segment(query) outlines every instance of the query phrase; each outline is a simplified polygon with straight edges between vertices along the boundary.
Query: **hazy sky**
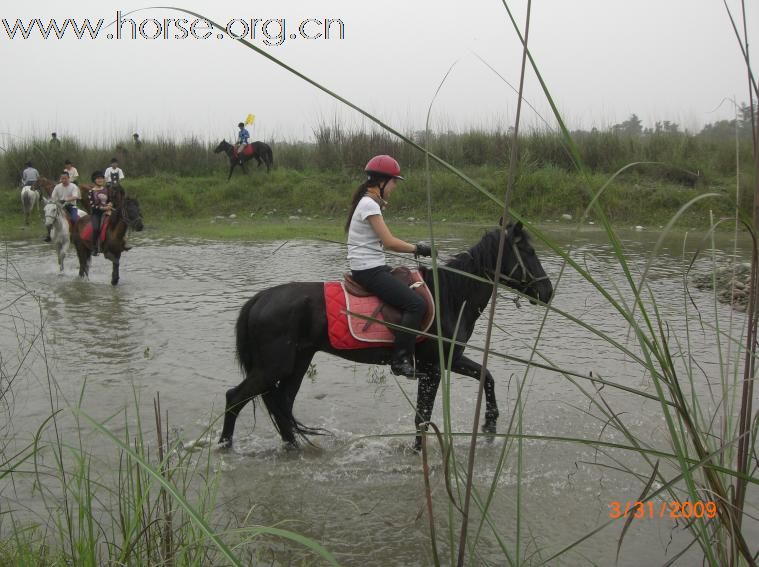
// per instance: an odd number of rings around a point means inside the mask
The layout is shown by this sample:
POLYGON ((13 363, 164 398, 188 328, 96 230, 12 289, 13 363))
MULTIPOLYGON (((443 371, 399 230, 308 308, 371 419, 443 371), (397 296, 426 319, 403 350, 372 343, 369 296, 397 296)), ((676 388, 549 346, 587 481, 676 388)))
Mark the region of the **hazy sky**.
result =
MULTIPOLYGON (((0 59, 5 79, 0 95, 0 145, 12 135, 48 137, 50 131, 91 140, 109 140, 138 132, 146 139, 158 135, 182 138, 194 134, 206 141, 236 134, 236 124, 249 113, 257 115, 252 134, 255 139, 304 139, 318 123, 336 118, 349 127, 362 125, 359 115, 230 38, 196 39, 172 22, 159 32, 153 20, 193 18, 163 7, 130 14, 148 36, 160 34, 156 39, 131 39, 131 24, 121 26, 126 38, 107 39, 116 28, 101 29, 99 39, 77 39, 69 26, 64 39, 42 38, 36 27, 28 39, 9 39, 5 25, 0 22, 0 59)), ((256 45, 404 131, 423 128, 430 100, 449 67, 456 63, 433 108, 433 127, 460 129, 512 125, 516 107, 516 95, 480 58, 516 87, 522 49, 501 0, 385 0, 381 2, 292 0, 218 1, 182 0, 181 5, 225 24, 232 19, 256 20, 256 45), (331 25, 331 39, 290 38, 307 19, 304 32, 311 37, 324 30, 316 23, 331 18, 343 21, 345 38, 338 39, 339 25, 331 25), (284 19, 286 40, 280 45, 266 45, 260 27, 267 18, 270 43, 276 43, 284 19)), ((691 129, 732 115, 734 109, 725 97, 749 100, 745 66, 722 0, 534 0, 529 43, 534 58, 570 128, 606 127, 637 113, 647 127, 657 120, 671 120, 691 129)), ((6 2, 0 15, 11 28, 18 17, 27 25, 35 17, 47 25, 53 17, 60 27, 66 19, 113 22, 117 9, 126 12, 162 2, 94 0, 6 2)), ((526 96, 551 123, 555 124, 533 72, 528 70, 526 96)), ((749 42, 756 46, 759 18, 754 2, 749 8, 749 42)), ((523 28, 527 1, 508 2, 523 28)), ((541 122, 531 110, 524 111, 525 125, 541 122)), ((739 18, 739 2, 728 0, 728 5, 739 18)), ((208 33, 200 24, 194 30, 198 38, 208 33)), ((232 31, 243 34, 244 26, 238 21, 232 31)))

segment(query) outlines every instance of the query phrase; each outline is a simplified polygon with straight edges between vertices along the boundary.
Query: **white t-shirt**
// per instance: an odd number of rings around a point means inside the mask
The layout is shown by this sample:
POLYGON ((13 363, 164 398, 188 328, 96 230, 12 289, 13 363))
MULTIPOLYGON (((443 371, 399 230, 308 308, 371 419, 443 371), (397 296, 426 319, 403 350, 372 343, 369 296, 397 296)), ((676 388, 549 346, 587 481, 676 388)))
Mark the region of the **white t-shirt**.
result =
MULTIPOLYGON (((65 187, 62 183, 58 183, 54 188, 51 194, 51 199, 54 201, 62 200, 73 196, 77 199, 81 199, 81 194, 78 187, 74 183, 69 183, 68 187, 65 187)), ((76 201, 67 203, 70 204, 76 205, 76 201)))
POLYGON ((73 165, 72 167, 66 170, 69 174, 70 181, 74 182, 75 181, 76 181, 79 176, 78 171, 73 165))
POLYGON ((358 203, 351 219, 348 234, 348 259, 351 270, 363 270, 385 265, 385 255, 381 241, 371 225, 367 220, 370 216, 382 214, 379 204, 370 197, 364 196, 358 203))
POLYGON ((114 168, 109 166, 104 173, 104 177, 107 184, 111 184, 111 174, 117 174, 119 183, 125 176, 122 170, 118 167, 114 168))

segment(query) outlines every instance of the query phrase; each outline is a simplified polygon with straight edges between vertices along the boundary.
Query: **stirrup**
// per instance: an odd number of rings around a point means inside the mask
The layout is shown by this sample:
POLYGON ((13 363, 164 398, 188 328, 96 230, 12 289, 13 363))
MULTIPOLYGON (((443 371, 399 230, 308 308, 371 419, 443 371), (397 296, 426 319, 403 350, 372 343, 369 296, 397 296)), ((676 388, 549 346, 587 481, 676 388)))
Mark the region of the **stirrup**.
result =
POLYGON ((415 367, 409 359, 405 358, 398 360, 391 363, 391 372, 397 376, 403 376, 412 380, 419 379, 423 379, 427 377, 425 373, 415 370, 415 367))

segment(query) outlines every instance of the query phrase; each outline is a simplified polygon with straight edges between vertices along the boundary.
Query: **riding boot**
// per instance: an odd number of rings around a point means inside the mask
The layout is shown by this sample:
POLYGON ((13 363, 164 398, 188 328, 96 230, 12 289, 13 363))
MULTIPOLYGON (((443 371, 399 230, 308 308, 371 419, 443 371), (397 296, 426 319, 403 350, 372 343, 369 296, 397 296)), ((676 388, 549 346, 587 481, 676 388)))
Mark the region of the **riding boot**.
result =
POLYGON ((422 372, 415 370, 413 352, 400 348, 395 348, 392 355, 391 362, 391 372, 397 376, 403 376, 410 379, 415 379, 424 378, 427 376, 422 372))
POLYGON ((51 227, 46 227, 47 231, 47 234, 45 238, 44 237, 44 242, 51 242, 51 227))
MULTIPOLYGON (((395 375, 401 375, 410 379, 425 378, 424 373, 415 370, 414 359, 415 335, 399 331, 396 334, 391 361, 391 372, 395 375)), ((401 320, 401 326, 405 321, 406 315, 405 313, 401 320)))

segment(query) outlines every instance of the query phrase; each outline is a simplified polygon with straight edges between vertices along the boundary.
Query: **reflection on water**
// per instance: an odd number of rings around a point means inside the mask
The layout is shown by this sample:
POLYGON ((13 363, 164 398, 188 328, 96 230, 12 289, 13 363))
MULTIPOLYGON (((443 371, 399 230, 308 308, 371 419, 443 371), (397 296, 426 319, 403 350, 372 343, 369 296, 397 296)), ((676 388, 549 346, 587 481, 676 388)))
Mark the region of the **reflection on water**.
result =
MULTIPOLYGON (((0 275, 9 274, 0 288, 0 306, 14 302, 15 318, 0 318, 0 344, 4 364, 21 360, 19 333, 32 338, 35 322, 45 327, 44 349, 36 343, 15 386, 13 429, 22 443, 50 412, 47 371, 56 383, 56 408, 76 403, 86 380, 82 406, 93 417, 105 419, 138 400, 150 411, 148 400, 158 391, 172 428, 187 441, 196 437, 222 412, 224 391, 241 379, 234 357, 234 321, 243 302, 262 288, 294 280, 315 281, 339 278, 346 264, 342 246, 311 241, 267 242, 157 241, 143 238, 122 258, 120 286, 110 286, 110 262, 96 257, 89 282, 76 278, 75 258, 69 257, 64 274, 59 275, 52 250, 37 242, 8 242, 0 267, 0 275), (22 280, 29 294, 8 282, 22 280)), ((419 456, 408 450, 414 415, 399 387, 414 399, 416 385, 339 359, 316 355, 316 377, 305 379, 295 407, 296 416, 307 425, 325 428, 332 434, 315 440, 319 448, 293 453, 284 449, 263 411, 244 410, 238 423, 235 452, 215 456, 222 471, 222 501, 229 513, 241 518, 253 508, 250 522, 268 524, 298 518, 292 528, 321 540, 346 565, 431 565, 426 519, 416 519, 424 505, 419 456)), ((506 541, 515 540, 516 486, 521 484, 522 520, 531 532, 522 553, 546 557, 607 520, 609 501, 635 499, 642 487, 628 476, 599 465, 610 461, 595 449, 569 443, 526 441, 521 481, 513 452, 495 482, 498 488, 490 512, 506 541)), ((647 278, 674 345, 688 334, 695 360, 677 359, 677 365, 697 364, 705 412, 717 404, 705 384, 719 379, 718 350, 712 334, 703 330, 695 313, 713 317, 715 307, 708 294, 692 290, 692 299, 683 294, 682 273, 690 259, 680 238, 665 243, 647 278)), ((575 373, 595 376, 654 394, 651 382, 631 357, 581 326, 551 314, 542 330, 536 362, 550 362, 575 373)), ((592 414, 589 401, 565 375, 536 369, 526 382, 523 430, 528 434, 625 441, 592 414)), ((568 268, 557 287, 554 305, 636 353, 635 338, 626 322, 596 289, 568 268)), ((494 350, 514 357, 529 358, 544 312, 522 300, 519 308, 504 293, 498 303, 494 350)), ((686 534, 662 519, 633 525, 624 545, 620 565, 662 564, 688 542, 686 534)), ((584 233, 573 243, 573 258, 597 278, 618 302, 632 304, 625 277, 599 233, 584 233)), ((659 404, 607 387, 602 393, 636 432, 664 450, 668 450, 659 404)), ((501 411, 500 431, 507 429, 523 367, 502 358, 490 357, 501 411)), ((620 523, 568 555, 566 564, 613 563, 620 523)), ((470 430, 477 390, 475 380, 454 378, 452 385, 452 420, 455 430, 470 430)), ((479 489, 486 490, 498 468, 501 444, 480 439, 475 477, 479 489)), ((631 233, 623 236, 636 285, 658 235, 631 233)), ((432 471, 440 533, 446 533, 446 501, 439 455, 433 449, 432 471)), ((476 549, 482 563, 502 564, 503 555, 494 537, 484 531, 476 549)), ((306 552, 281 543, 271 543, 272 562, 297 562, 306 552)), ((721 328, 739 334, 745 317, 717 305, 721 328)), ((558 257, 542 252, 544 268, 555 281, 562 265, 558 257)), ((442 241, 444 256, 467 248, 474 239, 442 241)), ((651 471, 628 455, 610 452, 635 470, 651 471)), ((107 442, 91 435, 91 448, 103 454, 111 450, 107 442)), ((484 325, 481 321, 470 344, 482 347, 484 325)), ((73 435, 75 424, 65 420, 63 435, 73 435)), ((432 419, 442 424, 440 397, 432 419)), ((707 269, 710 260, 705 256, 694 269, 707 269)), ((726 262, 730 253, 719 252, 716 261, 726 262)), ((463 455, 468 442, 461 438, 459 455, 463 455)), ((693 239, 684 246, 691 251, 699 243, 693 239)), ((219 422, 213 423, 212 439, 218 434, 219 422)), ((592 384, 580 381, 580 386, 592 392, 592 384)), ((441 539, 441 554, 449 553, 441 539)))

